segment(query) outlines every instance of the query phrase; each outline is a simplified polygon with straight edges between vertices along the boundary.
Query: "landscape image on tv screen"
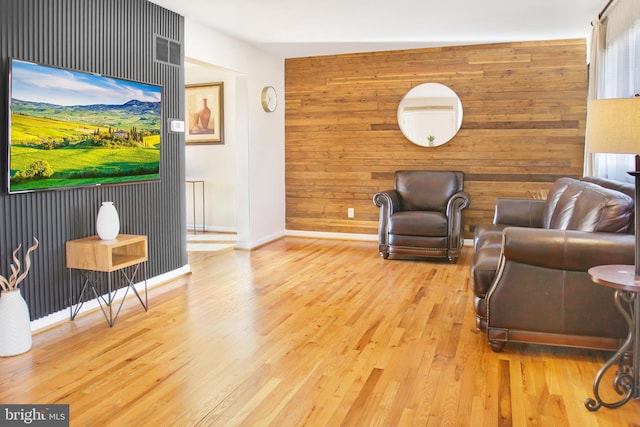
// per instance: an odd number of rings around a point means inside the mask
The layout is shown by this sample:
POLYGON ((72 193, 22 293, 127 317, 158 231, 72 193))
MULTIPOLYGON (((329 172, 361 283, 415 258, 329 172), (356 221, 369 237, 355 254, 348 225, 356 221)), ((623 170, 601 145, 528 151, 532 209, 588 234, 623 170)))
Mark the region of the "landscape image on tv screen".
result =
POLYGON ((9 76, 10 102, 8 189, 10 193, 63 188, 118 184, 160 179, 161 90, 160 86, 103 76, 12 59, 9 76))

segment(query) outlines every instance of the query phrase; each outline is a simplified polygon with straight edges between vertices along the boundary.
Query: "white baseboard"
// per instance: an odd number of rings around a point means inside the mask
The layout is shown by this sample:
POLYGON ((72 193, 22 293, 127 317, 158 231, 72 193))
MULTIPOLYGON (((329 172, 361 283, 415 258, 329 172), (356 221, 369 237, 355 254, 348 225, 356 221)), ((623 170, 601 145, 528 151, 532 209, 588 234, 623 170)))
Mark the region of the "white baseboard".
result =
MULTIPOLYGON (((31 321, 31 327, 32 333, 49 327, 64 321, 70 321, 70 309, 68 308, 38 319, 31 321)), ((148 289, 176 278, 189 273, 191 270, 188 264, 180 268, 146 280, 148 289)), ((92 299, 84 303, 77 314, 85 313, 100 307, 99 303, 97 299, 92 299)), ((116 292, 114 302, 122 300, 125 287, 116 292)), ((144 282, 139 282, 134 285, 135 289, 139 292, 144 292, 144 282)), ((136 295, 132 292, 126 297, 136 295)))
MULTIPOLYGON (((266 244, 270 242, 278 239, 284 236, 318 238, 325 239, 347 240, 370 241, 378 241, 377 234, 338 233, 336 232, 324 232, 301 230, 286 230, 282 233, 278 233, 265 237, 261 239, 249 242, 237 242, 235 248, 239 249, 250 250, 266 244)), ((473 239, 464 239, 463 244, 466 246, 473 246, 473 239)), ((219 227, 217 231, 224 232, 219 227)))
MULTIPOLYGON (((304 237, 323 238, 330 239, 349 240, 372 241, 377 241, 378 238, 377 234, 363 234, 345 233, 323 232, 292 230, 286 230, 285 235, 289 236, 304 237)), ((463 246, 473 246, 473 239, 463 239, 463 246)))
POLYGON ((345 233, 316 232, 314 231, 286 230, 284 232, 276 233, 258 240, 247 242, 238 241, 234 247, 237 249, 251 250, 269 243, 285 236, 302 237, 327 239, 348 240, 371 241, 377 241, 377 235, 345 233))
POLYGON ((235 246, 236 249, 251 250, 281 238, 281 237, 285 236, 285 232, 279 232, 269 236, 256 240, 248 242, 246 241, 238 241, 235 246))
MULTIPOLYGON (((204 228, 206 232, 210 232, 231 233, 237 233, 237 227, 211 226, 205 226, 204 228)), ((187 224, 187 230, 196 231, 202 232, 203 228, 202 224, 194 226, 193 224, 187 224)))
POLYGON ((302 237, 308 237, 329 239, 346 240, 373 241, 377 241, 377 234, 365 234, 347 233, 325 232, 308 231, 300 230, 286 230, 285 233, 286 236, 302 237))

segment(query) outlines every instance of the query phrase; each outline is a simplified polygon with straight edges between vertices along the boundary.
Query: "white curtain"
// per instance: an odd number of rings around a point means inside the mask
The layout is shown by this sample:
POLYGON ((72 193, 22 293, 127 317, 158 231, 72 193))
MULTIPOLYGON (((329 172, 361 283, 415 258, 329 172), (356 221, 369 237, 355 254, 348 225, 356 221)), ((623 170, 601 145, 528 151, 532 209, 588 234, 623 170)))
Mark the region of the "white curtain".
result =
POLYGON ((610 8, 604 20, 606 26, 604 46, 603 69, 604 74, 601 78, 599 98, 631 97, 640 91, 640 47, 640 0, 618 0, 610 8))
MULTIPOLYGON (((595 20, 592 36, 589 94, 589 99, 623 98, 631 97, 640 92, 640 23, 640 0, 617 0, 606 10, 606 15, 599 20, 595 20)), ((633 182, 633 178, 625 172, 635 169, 634 155, 606 154, 595 154, 591 165, 588 158, 585 163, 585 170, 588 174, 622 181, 633 182)))
POLYGON ((603 58, 605 46, 605 34, 606 26, 602 25, 599 16, 593 21, 591 23, 592 27, 590 53, 589 76, 589 86, 588 99, 598 99, 599 87, 603 70, 603 58))
MULTIPOLYGON (((602 24, 598 16, 594 21, 591 22, 592 27, 591 38, 591 44, 589 54, 589 75, 588 100, 598 99, 600 77, 602 74, 602 61, 604 53, 604 44, 606 27, 602 24)), ((592 157, 588 149, 588 141, 586 141, 584 153, 584 167, 585 175, 595 175, 593 166, 592 157)))

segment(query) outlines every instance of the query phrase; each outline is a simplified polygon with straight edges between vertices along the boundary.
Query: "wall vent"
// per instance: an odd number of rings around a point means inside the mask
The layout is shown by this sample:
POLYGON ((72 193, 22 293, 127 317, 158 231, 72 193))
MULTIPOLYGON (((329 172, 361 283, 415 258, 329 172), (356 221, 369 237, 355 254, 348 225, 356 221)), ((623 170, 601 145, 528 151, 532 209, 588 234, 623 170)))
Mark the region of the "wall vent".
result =
POLYGON ((156 61, 177 66, 181 66, 181 56, 182 58, 181 45, 179 42, 162 37, 163 36, 155 35, 155 53, 154 57, 156 61))

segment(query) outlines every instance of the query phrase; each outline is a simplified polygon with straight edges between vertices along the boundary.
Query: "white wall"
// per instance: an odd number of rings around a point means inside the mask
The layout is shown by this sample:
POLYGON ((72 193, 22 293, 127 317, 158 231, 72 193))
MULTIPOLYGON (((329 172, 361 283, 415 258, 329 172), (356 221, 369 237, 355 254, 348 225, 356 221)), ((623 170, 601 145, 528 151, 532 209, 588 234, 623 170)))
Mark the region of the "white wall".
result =
POLYGON ((185 64, 185 84, 198 84, 218 82, 223 82, 223 120, 224 144, 209 145, 201 144, 186 145, 186 178, 203 179, 205 191, 204 198, 204 225, 202 211, 202 184, 195 184, 195 206, 194 202, 194 189, 190 183, 186 187, 186 196, 187 226, 191 229, 194 225, 194 208, 196 230, 202 230, 203 225, 210 231, 237 232, 237 162, 238 158, 237 149, 237 114, 236 89, 237 73, 186 59, 185 64))
MULTIPOLYGON (((204 26, 198 22, 185 18, 185 56, 189 61, 225 70, 221 76, 232 84, 225 84, 225 137, 229 144, 235 143, 236 171, 236 219, 239 248, 252 248, 284 235, 285 227, 284 130, 284 60, 204 26), (279 95, 279 105, 275 112, 267 113, 262 109, 260 97, 262 88, 268 85, 273 86, 279 95), (227 96, 235 91, 235 106, 227 96), (233 135, 226 131, 235 128, 233 135)), ((188 167, 187 174, 204 173, 204 169, 229 168, 223 162, 228 160, 227 154, 213 146, 193 150, 187 146, 187 164, 196 157, 198 166, 188 167), (220 154, 225 160, 217 160, 215 154, 220 154)), ((219 219, 221 227, 231 223, 224 213, 217 219, 214 212, 212 227, 219 219)), ((213 205, 211 209, 216 209, 213 194, 218 177, 214 177, 213 189, 207 190, 213 205)), ((197 78, 213 77, 214 73, 197 78)))

